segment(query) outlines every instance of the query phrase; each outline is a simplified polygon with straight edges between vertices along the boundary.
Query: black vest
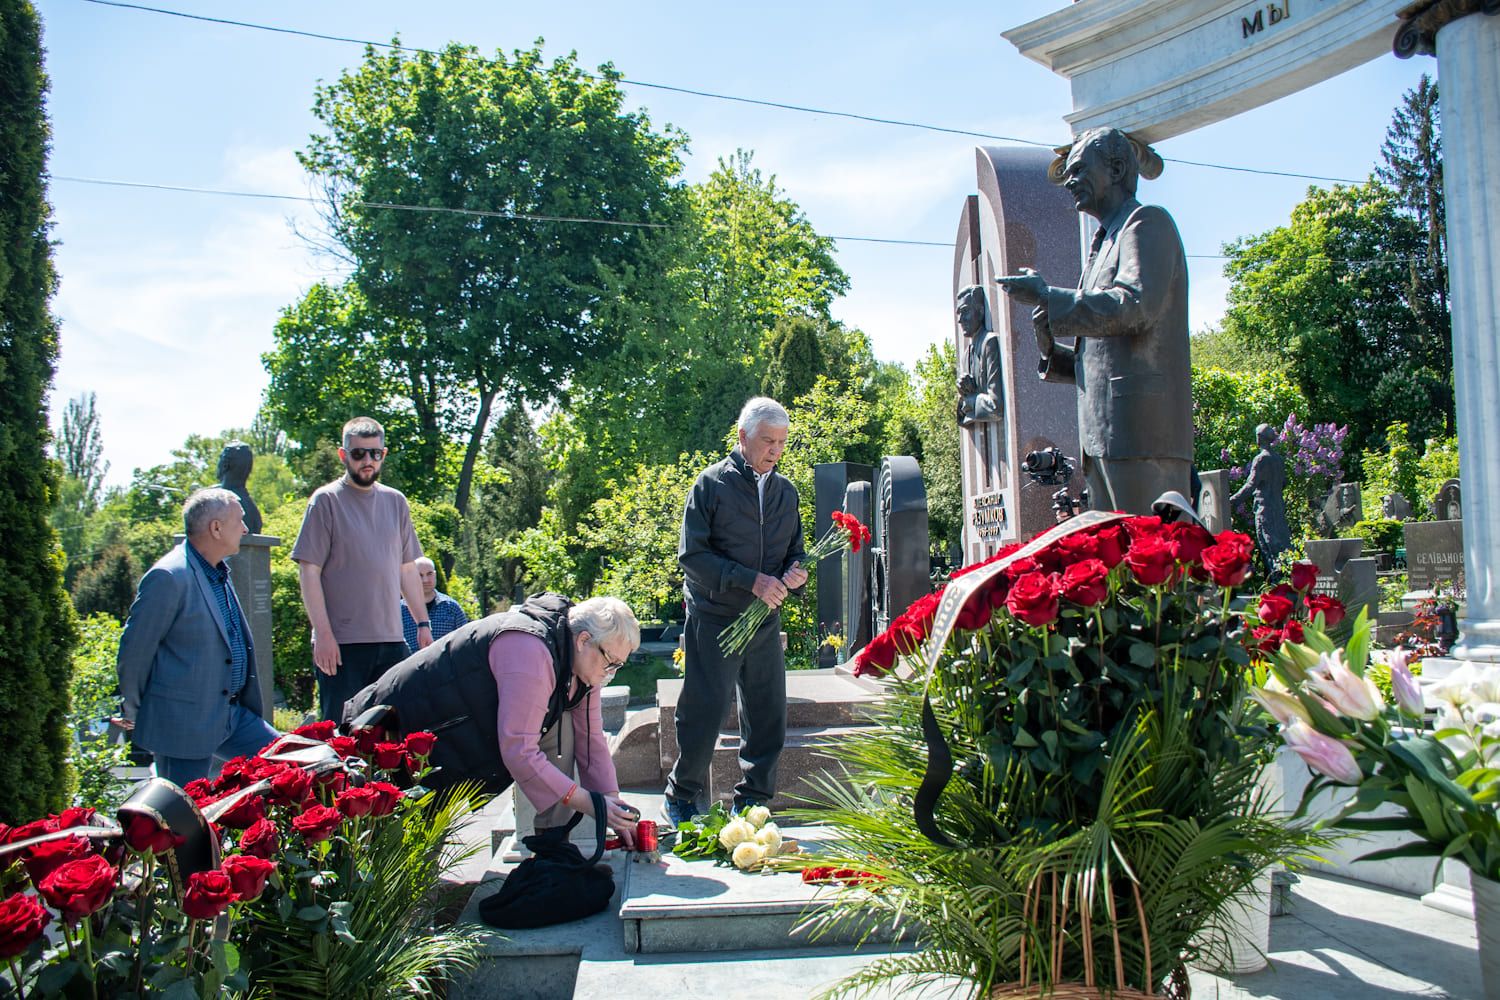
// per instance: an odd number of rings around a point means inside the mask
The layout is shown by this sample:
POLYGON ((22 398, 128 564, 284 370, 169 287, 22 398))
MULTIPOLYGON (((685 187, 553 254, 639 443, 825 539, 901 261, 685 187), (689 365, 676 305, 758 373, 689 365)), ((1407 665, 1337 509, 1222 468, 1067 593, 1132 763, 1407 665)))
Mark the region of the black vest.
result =
POLYGON ((411 732, 430 731, 438 737, 429 763, 440 770, 425 784, 440 789, 461 781, 481 781, 486 792, 497 794, 514 782, 500 755, 497 727, 499 695, 488 661, 490 644, 505 631, 522 631, 541 639, 551 652, 554 666, 554 687, 540 733, 544 734, 556 725, 562 713, 582 701, 592 689, 584 685, 570 701, 567 694, 572 673, 572 642, 566 614, 572 602, 553 592, 529 597, 518 611, 494 614, 467 624, 396 665, 344 704, 343 719, 346 724, 374 706, 389 705, 395 714, 383 724, 403 737, 411 732))

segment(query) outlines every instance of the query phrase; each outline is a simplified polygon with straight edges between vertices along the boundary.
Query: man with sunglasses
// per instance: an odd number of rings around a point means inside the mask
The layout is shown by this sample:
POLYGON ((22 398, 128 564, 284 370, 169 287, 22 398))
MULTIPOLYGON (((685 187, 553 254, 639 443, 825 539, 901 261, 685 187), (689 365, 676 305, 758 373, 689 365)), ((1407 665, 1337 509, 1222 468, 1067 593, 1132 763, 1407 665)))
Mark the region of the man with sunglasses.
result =
MULTIPOLYGON (((339 720, 344 702, 408 655, 399 606, 403 596, 414 609, 426 606, 415 560, 423 555, 413 527, 408 502, 402 493, 378 482, 386 450, 383 427, 370 417, 357 417, 344 425, 339 455, 346 468, 345 475, 313 492, 291 558, 298 563, 302 597, 313 631, 313 649, 321 718, 339 720)), ((432 643, 431 623, 424 617, 416 622, 418 649, 432 643)))

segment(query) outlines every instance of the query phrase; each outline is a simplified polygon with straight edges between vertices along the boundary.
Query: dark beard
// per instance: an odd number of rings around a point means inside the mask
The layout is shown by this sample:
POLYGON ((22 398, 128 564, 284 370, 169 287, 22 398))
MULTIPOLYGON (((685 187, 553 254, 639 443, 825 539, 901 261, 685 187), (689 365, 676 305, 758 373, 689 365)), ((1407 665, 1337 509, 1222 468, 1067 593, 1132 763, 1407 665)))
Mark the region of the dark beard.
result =
POLYGON ((357 473, 353 467, 346 466, 346 471, 351 482, 355 485, 362 488, 367 488, 373 485, 378 479, 380 475, 381 469, 377 466, 367 479, 363 478, 357 473))

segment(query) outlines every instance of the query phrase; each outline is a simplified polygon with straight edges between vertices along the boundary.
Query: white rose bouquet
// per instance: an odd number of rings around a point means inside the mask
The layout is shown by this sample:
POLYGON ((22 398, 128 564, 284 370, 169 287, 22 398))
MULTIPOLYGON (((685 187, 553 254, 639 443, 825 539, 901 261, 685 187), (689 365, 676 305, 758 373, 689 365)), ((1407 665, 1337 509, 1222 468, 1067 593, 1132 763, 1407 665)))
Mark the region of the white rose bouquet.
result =
POLYGON ((770 810, 764 806, 752 807, 738 814, 730 813, 722 803, 715 803, 711 810, 696 821, 679 824, 674 854, 687 859, 709 859, 721 864, 728 863, 743 871, 759 869, 769 859, 798 852, 796 845, 784 839, 778 826, 770 820, 770 810))

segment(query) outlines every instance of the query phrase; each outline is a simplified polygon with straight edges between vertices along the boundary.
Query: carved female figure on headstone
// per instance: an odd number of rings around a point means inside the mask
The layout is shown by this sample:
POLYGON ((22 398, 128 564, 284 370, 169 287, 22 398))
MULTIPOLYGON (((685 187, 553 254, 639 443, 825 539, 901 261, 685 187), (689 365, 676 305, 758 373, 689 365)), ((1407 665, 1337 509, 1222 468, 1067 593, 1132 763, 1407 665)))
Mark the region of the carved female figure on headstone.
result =
POLYGON ((1290 534, 1284 506, 1285 459, 1273 450, 1276 432, 1269 424, 1261 424, 1255 429, 1260 451, 1251 462, 1246 482, 1230 499, 1232 505, 1252 494, 1256 541, 1270 579, 1278 578, 1277 564, 1280 557, 1290 546, 1290 534))

